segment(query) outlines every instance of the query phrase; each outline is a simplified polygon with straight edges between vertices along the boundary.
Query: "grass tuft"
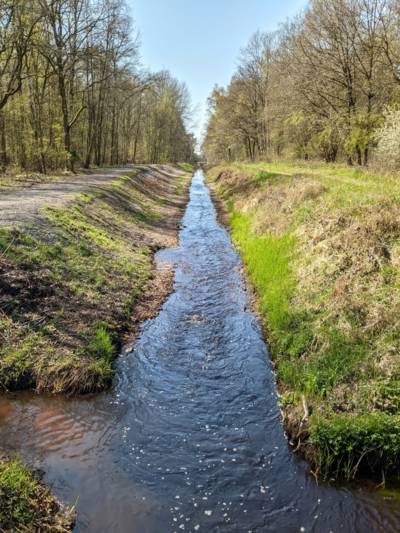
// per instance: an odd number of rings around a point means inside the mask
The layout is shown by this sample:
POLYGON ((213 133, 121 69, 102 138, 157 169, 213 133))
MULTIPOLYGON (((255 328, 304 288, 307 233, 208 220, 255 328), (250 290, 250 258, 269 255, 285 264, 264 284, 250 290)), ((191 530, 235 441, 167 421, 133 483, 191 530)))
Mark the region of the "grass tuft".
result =
POLYGON ((99 326, 96 330, 93 338, 88 348, 89 352, 94 358, 99 359, 103 359, 107 362, 111 362, 114 357, 116 352, 116 348, 114 344, 111 336, 104 326, 99 326))
POLYGON ((61 533, 72 530, 73 517, 71 512, 61 511, 57 502, 51 495, 48 490, 44 488, 36 477, 18 460, 0 461, 0 530, 5 532, 28 531, 44 531, 61 533))

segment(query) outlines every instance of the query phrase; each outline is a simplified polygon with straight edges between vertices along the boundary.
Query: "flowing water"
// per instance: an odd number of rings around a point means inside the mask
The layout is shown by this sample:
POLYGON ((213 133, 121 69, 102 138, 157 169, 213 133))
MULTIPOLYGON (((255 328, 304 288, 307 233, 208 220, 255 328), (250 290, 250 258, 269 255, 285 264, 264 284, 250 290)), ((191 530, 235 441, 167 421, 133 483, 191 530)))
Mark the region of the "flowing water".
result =
POLYGON ((116 382, 112 392, 93 398, 66 400, 25 395, 2 399, 0 405, 0 441, 7 450, 18 452, 23 459, 44 470, 56 493, 67 502, 77 503, 78 517, 76 531, 98 533, 239 532, 400 532, 400 505, 366 490, 320 486, 308 475, 305 465, 290 452, 281 426, 273 374, 257 320, 247 308, 247 297, 240 271, 241 263, 224 228, 220 226, 201 170, 193 178, 190 199, 180 233, 180 247, 159 253, 160 265, 173 262, 176 268, 174 290, 157 318, 144 324, 141 335, 134 347, 119 359, 116 382))

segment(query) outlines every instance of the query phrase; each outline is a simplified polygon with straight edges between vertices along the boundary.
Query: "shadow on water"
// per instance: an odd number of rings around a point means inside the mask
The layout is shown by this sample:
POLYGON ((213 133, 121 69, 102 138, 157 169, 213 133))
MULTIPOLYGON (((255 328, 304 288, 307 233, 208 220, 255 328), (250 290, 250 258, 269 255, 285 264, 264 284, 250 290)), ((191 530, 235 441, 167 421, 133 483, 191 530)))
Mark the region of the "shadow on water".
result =
POLYGON ((159 253, 160 265, 173 262, 176 267, 174 290, 157 318, 143 324, 141 336, 131 352, 119 359, 117 381, 112 392, 93 398, 65 400, 24 395, 0 400, 0 440, 3 446, 46 472, 46 478, 58 495, 78 508, 77 532, 149 533, 188 532, 333 532, 400 531, 400 507, 367 490, 318 486, 306 473, 305 465, 290 452, 281 427, 273 376, 259 326, 253 314, 246 309, 247 298, 240 272, 240 259, 233 249, 228 233, 216 222, 216 214, 201 171, 193 179, 190 199, 180 232, 180 247, 159 253))

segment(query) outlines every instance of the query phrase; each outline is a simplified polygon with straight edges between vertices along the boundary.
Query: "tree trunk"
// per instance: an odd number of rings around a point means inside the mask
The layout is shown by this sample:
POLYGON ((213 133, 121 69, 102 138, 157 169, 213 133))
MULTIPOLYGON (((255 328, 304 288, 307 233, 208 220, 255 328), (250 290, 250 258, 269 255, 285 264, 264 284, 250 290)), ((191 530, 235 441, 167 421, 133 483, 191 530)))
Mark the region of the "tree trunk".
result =
POLYGON ((369 157, 369 151, 368 146, 366 149, 365 147, 364 154, 364 166, 367 166, 368 165, 369 157))
POLYGON ((0 111, 0 166, 3 172, 8 164, 7 147, 6 131, 5 124, 5 120, 3 111, 0 111))
POLYGON ((360 166, 362 166, 362 153, 360 147, 358 147, 356 148, 357 160, 357 164, 360 166))

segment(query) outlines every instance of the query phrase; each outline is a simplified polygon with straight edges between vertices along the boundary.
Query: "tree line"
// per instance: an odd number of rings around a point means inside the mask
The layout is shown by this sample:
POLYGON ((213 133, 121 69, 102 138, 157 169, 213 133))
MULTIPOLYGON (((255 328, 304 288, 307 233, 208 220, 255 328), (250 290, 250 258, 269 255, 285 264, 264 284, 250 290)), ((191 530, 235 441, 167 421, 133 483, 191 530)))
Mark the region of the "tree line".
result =
POLYGON ((44 173, 64 167, 72 169, 78 164, 85 166, 109 164, 116 165, 132 162, 148 162, 152 163, 185 161, 193 159, 195 140, 186 127, 190 106, 187 89, 167 72, 150 73, 141 70, 137 33, 128 15, 126 3, 122 0, 0 0, 0 166, 3 171, 10 166, 44 173))
POLYGON ((216 87, 209 98, 209 120, 202 150, 210 162, 229 161, 244 159, 252 160, 285 157, 305 158, 322 158, 329 163, 344 159, 349 164, 368 165, 371 155, 399 164, 400 158, 400 2, 396 0, 311 0, 303 12, 273 33, 257 32, 240 54, 237 70, 226 88, 216 87))

